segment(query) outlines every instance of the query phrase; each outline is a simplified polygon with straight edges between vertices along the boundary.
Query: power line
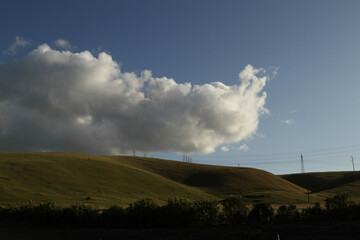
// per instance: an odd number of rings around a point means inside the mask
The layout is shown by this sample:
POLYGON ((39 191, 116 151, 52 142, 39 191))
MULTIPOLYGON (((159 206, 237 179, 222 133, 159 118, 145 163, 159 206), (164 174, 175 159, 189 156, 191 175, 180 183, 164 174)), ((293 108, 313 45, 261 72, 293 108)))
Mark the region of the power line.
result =
MULTIPOLYGON (((353 145, 337 147, 328 148, 316 149, 304 151, 291 152, 275 153, 262 154, 244 155, 246 154, 241 155, 241 157, 246 158, 277 158, 281 157, 281 158, 285 157, 299 154, 301 152, 308 155, 322 155, 327 154, 344 152, 353 151, 360 151, 360 144, 356 144, 358 145, 353 145)), ((236 154, 237 158, 240 155, 236 154)))

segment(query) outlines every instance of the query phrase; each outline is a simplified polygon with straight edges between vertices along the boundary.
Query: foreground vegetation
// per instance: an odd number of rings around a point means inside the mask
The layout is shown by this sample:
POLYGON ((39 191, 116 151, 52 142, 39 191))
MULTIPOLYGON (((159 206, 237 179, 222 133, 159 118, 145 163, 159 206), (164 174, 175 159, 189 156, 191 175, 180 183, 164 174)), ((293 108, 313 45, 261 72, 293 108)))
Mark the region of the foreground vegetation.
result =
POLYGON ((299 211, 295 205, 281 205, 276 212, 269 203, 262 202, 253 204, 249 210, 246 199, 241 196, 231 196, 219 202, 215 200, 211 200, 192 202, 188 200, 178 198, 174 199, 170 199, 163 205, 159 205, 149 199, 141 200, 131 204, 126 208, 115 206, 100 211, 88 205, 82 204, 76 204, 70 207, 60 207, 54 204, 49 203, 37 205, 29 204, 18 207, 13 207, 9 206, 0 208, 0 227, 68 227, 72 228, 83 227, 106 227, 113 228, 176 227, 199 226, 207 226, 223 224, 253 224, 282 223, 290 223, 313 222, 329 220, 360 220, 360 203, 356 203, 350 200, 345 193, 340 193, 325 199, 325 208, 321 208, 319 203, 299 211))

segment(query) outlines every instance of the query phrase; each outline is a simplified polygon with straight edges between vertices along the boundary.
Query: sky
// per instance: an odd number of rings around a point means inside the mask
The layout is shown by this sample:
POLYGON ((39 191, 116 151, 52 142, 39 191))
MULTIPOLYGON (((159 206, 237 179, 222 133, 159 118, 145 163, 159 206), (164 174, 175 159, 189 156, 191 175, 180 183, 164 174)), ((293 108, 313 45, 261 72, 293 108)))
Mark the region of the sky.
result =
POLYGON ((360 2, 355 0, 333 1, 297 1, 164 0, 140 1, 0 1, 0 151, 67 151, 100 154, 135 154, 183 161, 184 153, 196 163, 259 168, 277 174, 301 172, 300 154, 304 156, 305 172, 353 170, 351 155, 355 166, 360 168, 359 111, 360 67, 360 2))

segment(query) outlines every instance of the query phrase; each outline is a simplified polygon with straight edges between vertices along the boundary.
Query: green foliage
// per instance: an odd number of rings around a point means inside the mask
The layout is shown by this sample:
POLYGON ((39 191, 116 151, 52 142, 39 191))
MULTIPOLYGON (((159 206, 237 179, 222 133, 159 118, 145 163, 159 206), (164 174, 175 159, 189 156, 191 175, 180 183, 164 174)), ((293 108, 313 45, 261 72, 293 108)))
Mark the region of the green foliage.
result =
POLYGON ((279 223, 291 223, 300 221, 300 214, 295 205, 291 205, 287 206, 285 205, 281 205, 277 211, 277 213, 275 217, 275 221, 279 223))
POLYGON ((106 227, 110 227, 112 228, 117 227, 121 227, 126 225, 127 220, 126 216, 126 212, 124 208, 114 205, 109 208, 105 210, 101 213, 99 225, 106 227))
POLYGON ((330 211, 335 211, 344 209, 354 203, 350 200, 349 194, 345 193, 337 193, 336 195, 330 196, 325 199, 325 205, 327 210, 330 211))
POLYGON ((153 200, 149 199, 143 199, 129 205, 129 206, 126 210, 126 216, 127 224, 131 227, 151 227, 156 226, 159 209, 160 208, 153 200))
POLYGON ((245 199, 241 196, 231 196, 220 202, 213 200, 205 200, 193 202, 187 199, 179 198, 168 199, 165 205, 160 206, 151 199, 146 199, 134 202, 126 208, 116 206, 100 211, 86 204, 80 202, 65 208, 59 206, 52 203, 44 203, 36 205, 31 202, 25 205, 16 207, 12 206, 0 207, 0 227, 65 227, 69 228, 90 227, 128 227, 132 228, 157 227, 172 227, 205 226, 221 224, 240 224, 247 223, 266 224, 274 221, 278 223, 316 222, 326 220, 360 220, 360 203, 354 203, 343 194, 338 194, 327 198, 326 203, 326 207, 322 208, 319 203, 315 203, 313 206, 303 209, 300 214, 295 205, 284 205, 280 206, 276 213, 269 203, 254 203, 249 214, 245 199))
POLYGON ((234 224, 238 224, 245 223, 247 218, 248 213, 248 209, 246 205, 247 201, 245 200, 243 196, 230 196, 222 201, 223 211, 223 216, 226 223, 234 224))
POLYGON ((320 221, 324 219, 326 214, 325 210, 321 208, 320 203, 316 202, 312 207, 307 207, 309 208, 302 209, 302 213, 301 215, 302 221, 309 222, 316 222, 320 221))
POLYGON ((355 202, 351 201, 349 195, 350 194, 342 193, 337 193, 336 195, 330 196, 325 199, 325 204, 329 219, 330 218, 340 220, 344 220, 348 219, 357 218, 354 216, 354 209, 356 213, 356 206, 355 202))
POLYGON ((272 207, 270 203, 259 202, 261 203, 257 203, 253 204, 252 210, 250 212, 248 216, 248 221, 251 223, 269 223, 273 221, 274 219, 274 210, 272 207))
POLYGON ((91 206, 80 202, 77 203, 68 208, 64 208, 62 211, 62 218, 64 222, 64 225, 70 227, 79 227, 96 226, 97 222, 98 211, 91 206))
POLYGON ((194 203, 195 217, 195 224, 198 225, 214 225, 218 223, 219 221, 220 210, 218 201, 214 200, 204 200, 202 201, 198 201, 194 203))
POLYGON ((189 226, 193 224, 195 220, 195 217, 196 213, 192 203, 190 200, 181 198, 170 198, 172 199, 168 199, 166 204, 161 208, 161 221, 162 225, 169 227, 180 226, 189 226))

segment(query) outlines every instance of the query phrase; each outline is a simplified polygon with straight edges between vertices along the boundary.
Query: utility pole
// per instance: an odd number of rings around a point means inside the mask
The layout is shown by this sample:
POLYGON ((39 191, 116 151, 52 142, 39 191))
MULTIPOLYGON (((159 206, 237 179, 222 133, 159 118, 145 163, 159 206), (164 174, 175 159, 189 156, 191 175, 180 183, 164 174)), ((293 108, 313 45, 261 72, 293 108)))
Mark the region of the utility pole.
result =
POLYGON ((309 189, 306 194, 307 194, 307 198, 308 204, 310 204, 310 200, 309 196, 311 192, 310 191, 309 189))
POLYGON ((303 156, 301 153, 301 173, 305 173, 304 165, 303 156))
POLYGON ((354 159, 352 155, 351 158, 353 169, 354 173, 355 172, 354 159))

